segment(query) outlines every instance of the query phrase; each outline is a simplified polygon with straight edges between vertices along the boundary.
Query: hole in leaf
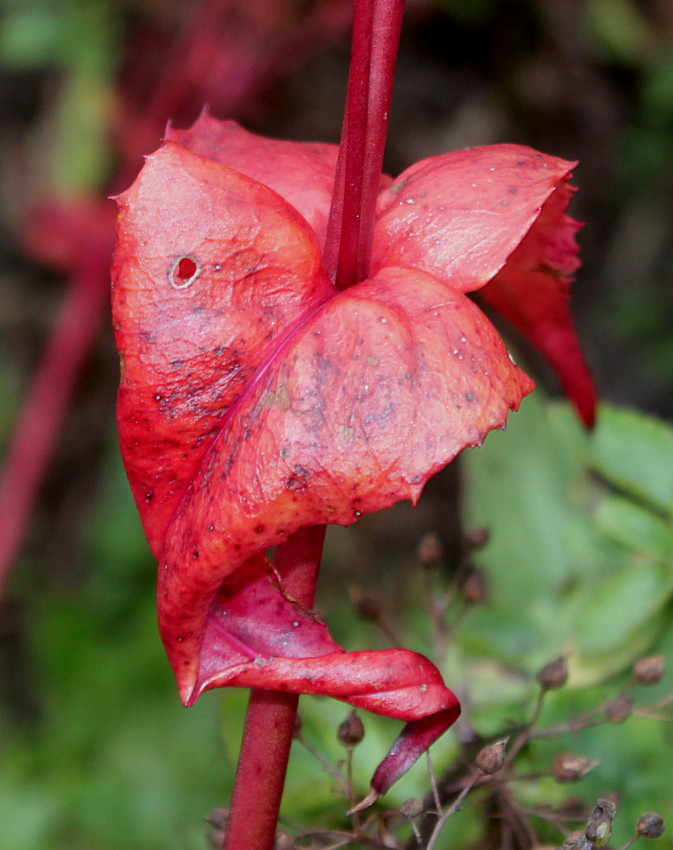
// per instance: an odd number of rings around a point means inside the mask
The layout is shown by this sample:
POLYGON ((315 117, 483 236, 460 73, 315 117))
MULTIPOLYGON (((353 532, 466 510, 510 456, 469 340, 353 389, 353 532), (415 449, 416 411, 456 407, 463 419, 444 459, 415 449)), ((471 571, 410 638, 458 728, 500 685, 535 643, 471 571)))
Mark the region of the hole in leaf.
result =
POLYGON ((188 255, 181 255, 174 259, 169 270, 169 282, 175 289, 184 289, 192 285, 198 277, 200 273, 200 267, 194 258, 188 255))

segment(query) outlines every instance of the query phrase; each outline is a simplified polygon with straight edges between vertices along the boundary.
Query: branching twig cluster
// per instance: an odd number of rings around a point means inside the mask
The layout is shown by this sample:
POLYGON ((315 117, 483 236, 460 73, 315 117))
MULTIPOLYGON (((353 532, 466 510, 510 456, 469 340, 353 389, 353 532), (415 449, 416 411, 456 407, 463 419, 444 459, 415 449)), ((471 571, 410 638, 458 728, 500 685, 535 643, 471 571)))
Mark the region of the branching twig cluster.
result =
MULTIPOLYGON (((541 726, 542 709, 551 692, 561 689, 568 680, 567 658, 560 656, 542 667, 536 675, 537 691, 526 723, 480 748, 477 734, 470 727, 455 762, 443 776, 437 777, 428 755, 429 790, 423 799, 411 798, 394 810, 375 809, 351 815, 348 829, 309 829, 294 835, 279 831, 275 850, 335 850, 352 847, 386 850, 437 850, 444 825, 465 805, 481 807, 483 836, 477 846, 504 850, 550 850, 555 845, 543 843, 542 835, 557 835, 557 850, 592 850, 606 845, 610 838, 618 801, 608 794, 596 801, 592 809, 573 796, 560 805, 527 805, 519 799, 516 788, 527 782, 549 777, 560 784, 577 783, 600 763, 578 753, 561 750, 548 765, 534 772, 520 770, 521 753, 537 740, 565 735, 605 723, 620 724, 631 718, 673 722, 673 692, 650 705, 638 704, 638 689, 660 683, 666 670, 663 655, 643 657, 633 665, 631 680, 610 698, 558 725, 541 726)), ((435 661, 441 668, 456 623, 470 606, 485 600, 487 590, 484 576, 470 562, 471 551, 486 543, 486 533, 473 536, 465 547, 466 554, 458 564, 451 587, 437 589, 441 549, 437 537, 426 535, 418 548, 418 559, 423 568, 426 604, 431 627, 435 661)), ((360 793, 353 782, 353 758, 366 730, 361 719, 352 710, 337 730, 337 738, 345 749, 345 757, 334 765, 305 736, 298 722, 294 739, 316 759, 350 809, 360 793)), ((379 601, 351 587, 351 600, 361 617, 376 625, 387 636, 396 629, 379 601)), ((664 832, 664 820, 655 812, 646 812, 638 819, 633 836, 620 850, 627 850, 641 838, 657 838, 664 832)))

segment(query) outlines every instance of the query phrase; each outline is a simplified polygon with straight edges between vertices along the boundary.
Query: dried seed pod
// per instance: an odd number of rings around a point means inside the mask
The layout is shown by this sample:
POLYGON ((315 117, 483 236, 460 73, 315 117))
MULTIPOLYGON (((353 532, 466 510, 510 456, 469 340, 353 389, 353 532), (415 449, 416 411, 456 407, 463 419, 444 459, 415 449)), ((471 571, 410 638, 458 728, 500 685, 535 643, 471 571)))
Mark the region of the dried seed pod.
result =
POLYGON ((490 535, 488 528, 480 528, 474 530, 467 535, 465 539, 465 543, 466 547, 472 550, 483 548, 488 542, 490 535))
POLYGON ((553 661, 543 666, 536 675, 536 678, 541 687, 546 690, 559 688, 566 684, 568 676, 566 657, 560 656, 553 661))
POLYGON ((380 601, 372 596, 362 592, 359 588, 351 587, 349 590, 354 608, 359 616, 366 621, 377 622, 381 619, 382 614, 380 601))
POLYGON ((218 850, 222 847, 228 818, 228 810, 223 808, 217 808, 207 816, 206 823, 210 825, 206 836, 209 847, 213 850, 218 850))
POLYGON ((586 837, 583 831, 575 831, 568 834, 560 850, 593 850, 593 845, 586 837))
POLYGON ((428 568, 438 566, 442 558, 442 548, 439 536, 434 532, 428 532, 422 538, 417 548, 417 559, 422 566, 428 568))
POLYGON ((665 671, 665 660, 663 655, 655 655, 641 658, 633 665, 633 673, 635 681, 639 684, 644 685, 656 685, 662 678, 665 671))
POLYGON ((631 699, 624 694, 620 694, 608 702, 605 709, 605 715, 607 720, 613 723, 622 723, 630 716, 633 704, 631 699))
POLYGON ((477 755, 475 761, 478 768, 486 775, 493 775, 502 768, 505 760, 505 751, 509 738, 505 738, 481 749, 477 755))
POLYGON ((487 579, 486 574, 481 568, 473 567, 462 584, 461 590, 464 600, 469 604, 477 604, 483 602, 487 596, 487 579))
POLYGON ((638 835, 647 838, 654 839, 659 837, 665 832, 665 823, 663 819, 658 813, 652 812, 646 812, 637 819, 637 829, 638 835))
POLYGON ((274 850, 292 850, 295 846, 295 840, 290 834, 283 830, 280 830, 276 832, 274 844, 274 850))
POLYGON ((423 801, 418 798, 408 798, 400 807, 400 812, 405 818, 412 819, 419 817, 423 812, 423 801))
POLYGON ((612 835, 612 823, 616 814, 616 804, 612 800, 604 798, 599 798, 589 818, 585 832, 585 837, 592 843, 592 847, 601 847, 608 843, 612 835))
POLYGON ((339 724, 337 732, 337 738, 343 745, 348 747, 356 745, 362 741, 365 733, 364 726, 359 716, 352 710, 345 720, 339 724))
POLYGON ((583 756, 571 753, 564 753, 556 756, 552 764, 552 774, 557 782, 571 782, 578 781, 584 777, 587 773, 599 764, 598 761, 589 759, 583 756))

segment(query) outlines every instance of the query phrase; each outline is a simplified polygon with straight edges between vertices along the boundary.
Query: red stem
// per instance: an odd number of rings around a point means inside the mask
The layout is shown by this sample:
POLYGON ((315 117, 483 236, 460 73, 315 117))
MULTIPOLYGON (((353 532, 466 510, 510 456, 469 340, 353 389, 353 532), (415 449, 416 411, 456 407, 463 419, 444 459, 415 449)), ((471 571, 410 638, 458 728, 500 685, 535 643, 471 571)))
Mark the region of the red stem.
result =
MULTIPOLYGON (((341 288, 346 288, 366 278, 368 273, 377 194, 380 180, 403 10, 405 0, 355 0, 352 52, 341 144, 324 258, 325 269, 341 288)), ((223 850, 272 850, 298 703, 298 695, 255 690, 251 693, 223 850)), ((324 537, 325 528, 309 528, 298 532, 276 550, 275 565, 283 579, 284 591, 305 607, 312 605, 324 537)))
MULTIPOLYGON (((253 689, 250 696, 234 789, 223 848, 227 850, 269 850, 273 848, 280 805, 298 705, 298 695, 253 689)), ((284 593, 306 608, 312 608, 325 534, 325 526, 301 529, 276 549, 274 564, 281 578, 284 593)))
POLYGON ((15 557, 47 463, 74 390, 75 378, 98 332, 103 315, 103 306, 109 295, 109 262, 113 232, 106 238, 102 238, 87 251, 69 287, 40 368, 21 411, 8 451, 0 482, 0 596, 15 557))
POLYGON ((368 277, 377 198, 386 140, 395 69, 405 0, 356 0, 353 30, 353 46, 340 151, 324 256, 325 269, 340 288, 347 288, 368 277))

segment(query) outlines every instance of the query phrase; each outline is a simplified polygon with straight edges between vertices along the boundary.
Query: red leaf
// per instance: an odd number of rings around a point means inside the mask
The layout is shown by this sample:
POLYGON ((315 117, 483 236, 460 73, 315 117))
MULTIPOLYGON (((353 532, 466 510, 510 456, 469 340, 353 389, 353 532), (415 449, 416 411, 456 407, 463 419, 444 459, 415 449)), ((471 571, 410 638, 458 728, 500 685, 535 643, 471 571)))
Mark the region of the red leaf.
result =
POLYGON ((339 145, 320 143, 292 142, 270 139, 248 132, 233 121, 218 121, 205 110, 190 129, 167 128, 166 139, 176 142, 196 153, 219 162, 259 182, 277 192, 305 218, 322 245, 325 238, 334 184, 339 145))
POLYGON ((422 269, 464 292, 479 289, 498 272, 538 218, 542 206, 568 174, 574 164, 516 145, 499 145, 464 149, 421 161, 405 171, 380 198, 374 240, 372 270, 395 264, 422 269))
POLYGON ((579 344, 569 306, 569 293, 572 276, 579 265, 575 235, 580 225, 564 213, 574 189, 563 182, 545 203, 535 224, 493 280, 480 292, 480 296, 518 329, 551 364, 565 393, 575 406, 582 421, 588 427, 594 426, 597 400, 594 386, 579 344))
POLYGON ((361 515, 419 495, 426 481, 465 447, 480 444, 487 431, 501 426, 533 384, 512 362, 494 327, 462 292, 482 286, 506 264, 570 165, 512 146, 464 152, 420 163, 382 194, 371 278, 341 292, 323 274, 320 254, 336 156, 335 147, 264 140, 204 115, 192 131, 169 131, 172 139, 150 158, 132 188, 120 197, 119 239, 113 269, 113 311, 123 368, 119 399, 119 424, 124 461, 151 547, 159 562, 159 625, 185 704, 213 686, 235 685, 327 695, 411 723, 376 774, 374 790, 383 792, 458 715, 458 703, 428 660, 404 649, 347 653, 332 641, 325 625, 284 593, 283 575, 268 563, 265 552, 306 525, 351 524, 361 515))
POLYGON ((465 149, 422 161, 405 171, 380 198, 378 221, 374 239, 374 267, 396 264, 423 269, 465 292, 483 288, 479 296, 512 323, 550 363, 586 426, 594 425, 596 398, 593 383, 583 358, 567 303, 571 277, 579 265, 575 235, 580 225, 564 213, 574 190, 568 185, 573 163, 547 156, 530 149, 513 145, 465 149))

